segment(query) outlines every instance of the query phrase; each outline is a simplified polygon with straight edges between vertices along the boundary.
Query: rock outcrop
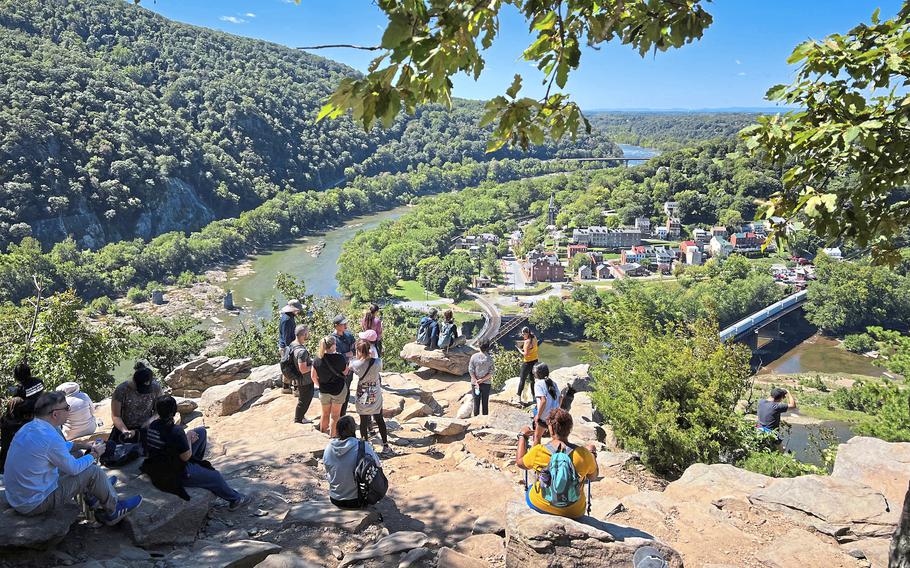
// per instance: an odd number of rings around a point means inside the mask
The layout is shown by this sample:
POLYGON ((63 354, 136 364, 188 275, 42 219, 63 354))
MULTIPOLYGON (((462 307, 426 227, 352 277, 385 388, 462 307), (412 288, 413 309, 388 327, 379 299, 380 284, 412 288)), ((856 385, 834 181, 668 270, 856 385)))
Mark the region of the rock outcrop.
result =
POLYGON ((189 391, 203 392, 210 387, 225 384, 248 377, 252 371, 251 359, 247 358, 239 359, 232 359, 222 356, 217 357, 200 357, 176 367, 163 381, 177 396, 189 391))
POLYGON ((247 378, 211 387, 203 392, 198 404, 201 411, 207 416, 228 416, 238 411, 246 404, 262 394, 267 389, 277 386, 280 382, 280 371, 277 365, 254 368, 247 378))
POLYGON ((209 543, 201 542, 192 550, 183 550, 171 555, 168 559, 170 565, 174 568, 254 568, 271 555, 279 553, 283 548, 279 545, 272 543, 253 540, 237 540, 229 543, 209 543))
POLYGON ((429 350, 423 345, 416 343, 407 343, 400 353, 401 358, 418 365, 453 375, 460 376, 467 373, 469 358, 478 351, 464 344, 445 351, 440 349, 429 350))
POLYGON ((206 489, 188 488, 187 492, 192 499, 186 501, 175 495, 157 490, 144 476, 134 478, 128 481, 126 488, 117 490, 122 495, 142 494, 143 500, 142 505, 121 522, 127 534, 137 546, 147 547, 160 545, 191 544, 196 540, 197 534, 204 524, 215 500, 214 495, 206 489))
POLYGON ((326 499, 312 499, 294 506, 289 511, 283 521, 285 525, 300 525, 323 528, 331 530, 343 530, 356 533, 380 517, 376 511, 367 509, 357 510, 347 510, 338 508, 326 499))
POLYGON ((465 433, 471 424, 465 419, 437 417, 430 417, 423 422, 424 427, 431 432, 439 436, 456 436, 465 433))
POLYGON ((80 516, 82 510, 74 503, 61 507, 48 514, 32 517, 21 515, 9 506, 5 496, 5 492, 0 492, 0 550, 11 548, 19 548, 42 549, 50 547, 63 539, 80 516))
POLYGON ((890 509, 899 510, 902 506, 910 477, 910 443, 889 443, 877 438, 865 437, 856 437, 839 446, 831 477, 853 480, 866 485, 882 493, 887 498, 890 509))
POLYGON ((645 545, 653 546, 663 552, 671 568, 682 568, 683 563, 679 554, 668 546, 648 538, 630 537, 619 540, 606 530, 616 526, 585 517, 583 523, 571 519, 541 514, 529 510, 523 502, 513 501, 508 505, 505 568, 555 568, 563 566, 596 566, 600 568, 627 568, 632 565, 632 558, 636 549, 645 545))
POLYGON ((889 536, 893 533, 898 521, 898 513, 889 509, 887 500, 883 494, 859 482, 828 476, 808 475, 794 478, 779 479, 767 487, 751 494, 748 499, 752 504, 785 514, 797 524, 810 527, 844 542, 866 537, 878 537, 889 536))

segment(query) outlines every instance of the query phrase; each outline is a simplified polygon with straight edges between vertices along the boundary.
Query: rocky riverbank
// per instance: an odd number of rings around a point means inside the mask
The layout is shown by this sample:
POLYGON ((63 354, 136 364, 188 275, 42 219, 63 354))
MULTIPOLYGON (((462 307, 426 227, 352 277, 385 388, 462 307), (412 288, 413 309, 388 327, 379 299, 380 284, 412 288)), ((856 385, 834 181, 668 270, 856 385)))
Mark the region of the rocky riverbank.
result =
MULTIPOLYGON (((192 362, 166 380, 201 395, 182 403, 182 418, 190 427, 206 426, 210 441, 209 458, 237 489, 255 497, 251 507, 234 513, 217 504, 207 492, 194 489, 190 502, 156 491, 132 466, 118 472, 120 494, 142 491, 147 502, 118 528, 98 528, 77 519, 78 511, 45 519, 22 519, 8 510, 0 513, 0 534, 40 523, 48 531, 17 532, 47 550, 4 550, 0 567, 71 565, 89 568, 155 568, 220 566, 505 567, 603 566, 628 568, 633 548, 650 541, 667 552, 674 567, 886 567, 889 539, 897 521, 910 468, 910 444, 890 444, 871 438, 857 438, 841 446, 833 475, 775 479, 723 465, 694 465, 679 480, 666 484, 644 472, 634 456, 612 447, 609 428, 599 423, 588 393, 587 367, 583 365, 553 371, 557 384, 575 386, 573 442, 598 444, 601 477, 592 484, 592 514, 580 523, 528 512, 522 498, 523 473, 514 466, 515 432, 530 419, 526 411, 511 404, 508 391, 492 397, 490 417, 456 418, 470 387, 465 379, 427 369, 414 373, 384 374, 384 409, 395 454, 384 459, 384 469, 390 480, 390 494, 372 511, 342 512, 330 505, 320 459, 328 439, 311 426, 291 422, 297 398, 279 393, 277 366, 250 369, 246 361, 192 362)), ((306 417, 317 420, 321 409, 314 401, 306 417)))

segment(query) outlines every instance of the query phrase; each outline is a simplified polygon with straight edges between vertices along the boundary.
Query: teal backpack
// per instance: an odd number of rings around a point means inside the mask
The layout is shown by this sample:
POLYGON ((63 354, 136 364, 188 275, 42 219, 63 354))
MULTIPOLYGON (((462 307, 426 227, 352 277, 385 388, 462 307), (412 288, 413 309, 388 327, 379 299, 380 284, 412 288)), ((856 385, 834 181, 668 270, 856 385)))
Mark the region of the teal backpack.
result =
POLYGON ((550 451, 551 455, 548 465, 539 475, 541 495, 546 502, 555 507, 560 508, 569 507, 578 501, 582 494, 581 481, 572 461, 571 454, 575 450, 574 446, 568 445, 568 452, 565 445, 558 451, 549 442, 545 447, 550 451))

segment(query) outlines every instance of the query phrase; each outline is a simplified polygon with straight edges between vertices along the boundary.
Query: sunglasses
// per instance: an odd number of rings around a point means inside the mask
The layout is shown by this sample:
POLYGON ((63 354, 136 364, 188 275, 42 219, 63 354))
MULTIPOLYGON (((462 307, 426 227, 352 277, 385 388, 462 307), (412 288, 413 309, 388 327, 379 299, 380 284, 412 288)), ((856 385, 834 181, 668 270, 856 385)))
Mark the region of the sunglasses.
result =
POLYGON ((70 411, 70 407, 68 404, 63 407, 53 409, 52 411, 70 411))

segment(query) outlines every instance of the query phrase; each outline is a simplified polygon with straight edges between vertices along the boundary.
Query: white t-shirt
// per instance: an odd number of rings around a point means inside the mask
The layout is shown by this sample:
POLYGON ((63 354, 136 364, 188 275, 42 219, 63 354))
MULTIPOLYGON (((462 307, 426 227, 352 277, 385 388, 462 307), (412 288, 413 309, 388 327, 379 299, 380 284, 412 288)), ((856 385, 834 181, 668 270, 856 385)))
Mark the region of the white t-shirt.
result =
POLYGON ((546 404, 541 415, 536 416, 538 420, 546 421, 551 411, 558 407, 559 401, 559 397, 558 388, 554 385, 554 390, 556 390, 556 397, 554 398, 547 389, 547 385, 545 380, 535 380, 534 387, 534 391, 535 399, 542 397, 546 399, 546 404))
POLYGON ((66 393, 66 401, 70 408, 69 415, 66 422, 61 429, 66 439, 70 440, 92 434, 96 431, 97 426, 92 402, 88 395, 80 391, 78 384, 70 382, 62 384, 56 389, 66 393))

